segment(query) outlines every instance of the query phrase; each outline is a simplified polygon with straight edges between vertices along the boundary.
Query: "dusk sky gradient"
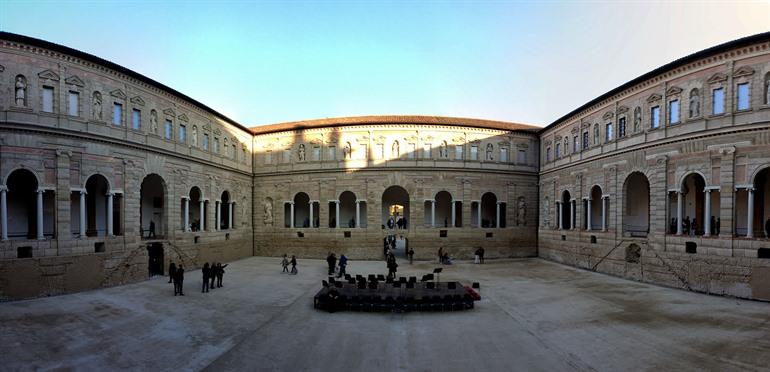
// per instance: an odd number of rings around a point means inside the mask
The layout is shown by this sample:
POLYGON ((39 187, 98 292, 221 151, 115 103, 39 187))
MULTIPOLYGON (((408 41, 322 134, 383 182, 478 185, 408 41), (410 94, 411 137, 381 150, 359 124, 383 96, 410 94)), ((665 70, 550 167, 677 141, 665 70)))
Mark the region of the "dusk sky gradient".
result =
POLYGON ((90 53, 133 70, 180 91, 247 126, 329 117, 392 114, 459 116, 546 125, 584 103, 648 71, 686 55, 734 39, 770 30, 770 1, 716 2, 569 2, 463 1, 397 2, 309 1, 297 2, 203 1, 0 1, 0 30, 43 39, 90 53))

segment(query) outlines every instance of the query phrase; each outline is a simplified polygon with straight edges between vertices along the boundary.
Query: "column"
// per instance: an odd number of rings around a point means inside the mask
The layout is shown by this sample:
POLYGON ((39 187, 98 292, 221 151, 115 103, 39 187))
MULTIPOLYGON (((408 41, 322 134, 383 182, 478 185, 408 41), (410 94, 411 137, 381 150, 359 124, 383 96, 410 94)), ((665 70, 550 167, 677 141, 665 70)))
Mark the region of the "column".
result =
POLYGON ((80 193, 80 238, 86 238, 86 194, 87 194, 85 190, 81 190, 80 193))
POLYGON ((335 214, 336 224, 336 228, 341 228, 340 213, 340 202, 341 201, 337 200, 335 202, 335 214))
POLYGON ((43 229, 43 194, 44 190, 37 190, 36 214, 37 220, 36 218, 37 238, 39 240, 44 240, 43 229))
POLYGON ((704 227, 704 236, 709 238, 710 234, 711 224, 710 220, 711 214, 711 189, 704 189, 705 206, 704 227))
POLYGON ((183 202, 184 200, 183 207, 183 226, 182 231, 186 232, 190 230, 188 229, 189 221, 189 197, 183 197, 183 202))
POLYGON ((569 203, 571 203, 571 216, 570 214, 571 222, 571 230, 575 230, 576 228, 576 200, 573 200, 569 203))
POLYGON ((747 233, 746 238, 753 238, 753 220, 754 198, 754 188, 747 188, 748 196, 747 229, 747 233))
POLYGON ((205 231, 205 201, 201 199, 199 203, 199 211, 200 223, 199 230, 201 231, 205 231))
POLYGON ((607 230, 607 212, 606 214, 607 208, 607 203, 609 202, 609 198, 607 197, 603 197, 601 198, 602 204, 602 214, 601 218, 602 218, 601 222, 602 226, 601 231, 604 231, 603 232, 607 230))
POLYGON ((220 228, 221 219, 220 206, 220 201, 215 201, 215 229, 217 232, 220 228))
POLYGON ((232 229, 233 227, 233 208, 234 202, 229 202, 228 205, 228 229, 232 229))
POLYGON ((481 214, 481 202, 480 200, 477 204, 477 227, 482 227, 481 224, 481 219, 482 221, 481 214))
POLYGON ((107 236, 113 236, 113 196, 114 194, 110 192, 106 193, 107 199, 107 236))
POLYGON ((295 220, 294 214, 295 216, 294 202, 289 202, 290 206, 290 228, 294 228, 294 218, 295 220))
POLYGON ((355 201, 356 208, 356 212, 355 227, 358 228, 360 227, 360 201, 358 200, 355 201))
POLYGON ((452 223, 451 227, 456 227, 456 203, 457 202, 453 201, 451 203, 451 223, 452 223))
POLYGON ((435 227, 435 208, 436 202, 435 200, 431 200, 431 227, 435 227))
POLYGON ((309 202, 309 227, 314 227, 314 204, 312 200, 310 201, 309 202))
POLYGON ((586 230, 591 232, 592 228, 592 212, 591 214, 592 208, 592 200, 593 199, 590 198, 586 199, 587 211, 586 210, 587 216, 587 226, 586 230))
POLYGON ((2 229, 2 233, 1 240, 8 240, 7 227, 7 188, 4 186, 0 186, 0 229, 2 229))
POLYGON ((499 228, 500 226, 500 202, 497 202, 496 205, 496 219, 495 228, 499 228))
POLYGON ((677 195, 677 218, 676 222, 677 224, 677 228, 676 235, 682 235, 683 233, 683 228, 682 223, 683 221, 682 217, 683 211, 682 205, 683 207, 683 201, 682 192, 680 191, 676 191, 677 195))

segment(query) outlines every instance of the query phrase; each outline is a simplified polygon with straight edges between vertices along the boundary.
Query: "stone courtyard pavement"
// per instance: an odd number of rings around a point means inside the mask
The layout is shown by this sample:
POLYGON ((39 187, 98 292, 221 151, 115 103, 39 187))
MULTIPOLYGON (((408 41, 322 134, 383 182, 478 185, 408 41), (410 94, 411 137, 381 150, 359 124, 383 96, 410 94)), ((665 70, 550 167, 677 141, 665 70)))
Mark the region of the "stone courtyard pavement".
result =
MULTIPOLYGON (((398 370, 419 371, 706 370, 723 371, 767 369, 770 364, 770 303, 725 298, 648 285, 580 270, 537 259, 487 261, 483 266, 465 262, 445 267, 441 280, 480 281, 482 299, 472 311, 444 313, 325 313, 312 309, 312 299, 325 275, 325 260, 300 260, 299 276, 282 275, 278 258, 252 257, 229 264, 223 287, 202 295, 199 270, 186 273, 185 297, 175 297, 167 278, 157 277, 141 283, 62 296, 14 302, 0 303, 0 370, 141 370, 390 371, 398 370)), ((348 271, 353 274, 386 273, 383 261, 351 261, 348 271)), ((421 262, 411 266, 401 261, 400 275, 421 275, 432 270, 436 263, 421 262)))

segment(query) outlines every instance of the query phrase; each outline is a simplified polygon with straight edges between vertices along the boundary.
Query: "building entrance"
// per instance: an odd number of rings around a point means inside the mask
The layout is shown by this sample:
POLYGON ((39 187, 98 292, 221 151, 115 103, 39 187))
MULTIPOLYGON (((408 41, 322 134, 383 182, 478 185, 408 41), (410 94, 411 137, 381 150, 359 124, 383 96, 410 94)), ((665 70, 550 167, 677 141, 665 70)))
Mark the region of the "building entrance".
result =
POLYGON ((162 243, 152 243, 147 245, 148 255, 148 269, 150 277, 157 275, 164 275, 164 251, 162 243))

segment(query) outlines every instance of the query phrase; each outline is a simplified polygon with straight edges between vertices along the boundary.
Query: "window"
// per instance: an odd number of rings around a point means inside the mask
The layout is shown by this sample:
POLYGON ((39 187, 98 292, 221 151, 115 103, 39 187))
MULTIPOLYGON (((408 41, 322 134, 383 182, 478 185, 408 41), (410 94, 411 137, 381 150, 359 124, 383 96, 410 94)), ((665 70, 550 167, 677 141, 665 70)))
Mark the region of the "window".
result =
POLYGON ((526 152, 525 150, 518 150, 517 155, 517 163, 522 164, 526 164, 527 161, 526 152))
POLYGON ((584 131, 583 134, 583 149, 588 149, 589 145, 589 135, 588 131, 584 131))
POLYGON ((313 148, 313 152, 312 159, 315 161, 320 161, 321 154, 321 150, 320 146, 314 146, 313 148))
MULTIPOLYGON (((220 146, 219 138, 214 136, 213 149, 215 153, 219 153, 220 151, 220 146)), ((287 151, 289 151, 288 149, 287 151)))
POLYGON ((173 137, 173 125, 171 121, 172 120, 166 119, 164 125, 164 129, 165 139, 171 140, 173 137))
POLYGON ((749 99, 749 83, 742 83, 737 85, 737 110, 747 110, 750 108, 749 99))
POLYGON ((626 133, 626 117, 622 117, 619 119, 618 136, 620 138, 625 137, 626 133))
POLYGON ((455 148, 455 159, 458 160, 462 160, 463 158, 463 145, 456 145, 455 148))
POLYGON ((248 158, 247 150, 244 146, 242 149, 242 161, 244 164, 246 163, 248 158))
POLYGON ((383 159, 384 157, 384 144, 380 143, 375 145, 375 149, 374 158, 377 159, 383 159))
POLYGON ((431 145, 430 143, 426 143, 424 144, 423 153, 423 158, 426 159, 430 159, 431 157, 431 145))
POLYGON ((336 160, 337 156, 336 150, 336 146, 329 146, 328 149, 328 159, 331 160, 336 160))
POLYGON ((559 142, 557 142, 555 146, 555 159, 556 159, 560 158, 561 154, 561 143, 559 142))
POLYGON ((42 104, 42 111, 44 112, 53 113, 54 109, 54 88, 45 86, 43 87, 42 104))
POLYGON ((508 148, 504 147, 501 147, 500 150, 500 161, 506 163, 509 161, 508 158, 508 148))
POLYGON ((547 147, 546 152, 546 162, 550 162, 551 158, 551 147, 547 147))
POLYGON ((362 160, 366 160, 368 157, 368 153, 367 155, 368 149, 368 145, 364 144, 363 144, 359 146, 358 154, 357 154, 359 159, 362 160))
POLYGON ((660 121, 660 108, 659 106, 655 106, 651 108, 651 128, 655 129, 659 127, 660 121))
POLYGON ((209 146, 209 135, 206 133, 204 133, 202 142, 202 146, 204 150, 208 150, 209 146))
POLYGON ((606 123, 605 142, 609 142, 613 140, 614 138, 613 128, 613 124, 612 123, 608 123, 607 125, 606 123))
POLYGON ((185 143, 186 141, 186 126, 180 124, 179 127, 179 142, 181 143, 185 143))
POLYGON ((478 160, 478 146, 476 145, 472 145, 470 150, 470 154, 471 160, 478 160))
POLYGON ((267 150, 264 155, 264 163, 267 164, 271 164, 272 162, 272 152, 271 150, 267 150))
POLYGON ((71 116, 79 116, 79 93, 74 91, 70 91, 68 97, 68 115, 71 116))
POLYGON ((235 143, 234 143, 231 145, 232 149, 231 153, 233 160, 237 160, 237 148, 235 143))
POLYGON ((680 113, 679 115, 680 107, 679 100, 673 100, 669 102, 669 123, 672 124, 676 124, 680 122, 680 113))
POLYGON ((290 163, 291 159, 291 149, 285 149, 283 152, 283 163, 290 163))
POLYGON ((137 109, 133 109, 132 112, 132 129, 136 130, 140 130, 141 126, 141 111, 137 109))
POLYGON ((117 126, 121 126, 122 124, 122 104, 118 103, 114 103, 113 108, 113 124, 117 126))
POLYGON ((579 150, 579 140, 577 135, 576 134, 573 138, 573 146, 572 151, 573 153, 577 153, 579 150))
POLYGON ((712 95, 712 114, 717 115, 724 114, 725 110, 724 109, 724 88, 718 88, 713 90, 712 95))

